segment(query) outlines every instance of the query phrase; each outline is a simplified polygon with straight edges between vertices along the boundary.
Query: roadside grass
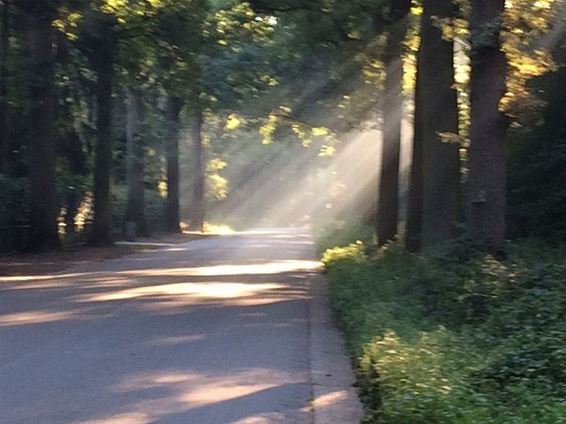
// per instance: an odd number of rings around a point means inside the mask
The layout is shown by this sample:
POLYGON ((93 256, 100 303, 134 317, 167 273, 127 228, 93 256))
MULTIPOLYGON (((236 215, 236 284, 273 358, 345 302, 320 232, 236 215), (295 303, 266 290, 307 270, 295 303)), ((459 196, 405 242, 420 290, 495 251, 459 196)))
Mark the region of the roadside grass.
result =
MULTIPOLYGON (((399 244, 394 243, 377 250, 372 244, 359 242, 326 250, 323 259, 331 286, 333 305, 356 366, 361 395, 366 408, 365 423, 402 424, 566 424, 566 249, 525 242, 511 245, 509 257, 502 261, 490 256, 482 256, 463 243, 451 246, 435 256, 407 254, 399 244)), ((337 239, 342 243, 352 229, 347 229, 337 239)), ((322 244, 331 244, 327 237, 322 244)))

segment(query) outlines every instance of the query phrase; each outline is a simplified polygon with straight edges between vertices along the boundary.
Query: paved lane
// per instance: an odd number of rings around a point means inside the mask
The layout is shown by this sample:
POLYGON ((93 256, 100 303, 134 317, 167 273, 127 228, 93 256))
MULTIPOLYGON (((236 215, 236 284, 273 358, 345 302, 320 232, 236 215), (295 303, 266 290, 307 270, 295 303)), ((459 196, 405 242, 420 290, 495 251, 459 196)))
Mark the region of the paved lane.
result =
POLYGON ((0 279, 0 422, 12 424, 94 424, 109 423, 130 424, 308 423, 312 422, 309 344, 309 281, 318 265, 312 240, 304 231, 286 229, 257 231, 203 240, 81 267, 48 277, 0 279))

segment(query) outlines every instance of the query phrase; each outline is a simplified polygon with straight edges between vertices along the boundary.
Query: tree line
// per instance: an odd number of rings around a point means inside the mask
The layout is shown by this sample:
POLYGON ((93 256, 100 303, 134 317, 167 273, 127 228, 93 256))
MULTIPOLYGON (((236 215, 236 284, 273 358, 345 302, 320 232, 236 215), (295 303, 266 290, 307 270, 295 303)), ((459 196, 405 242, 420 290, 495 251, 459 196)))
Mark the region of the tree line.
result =
MULTIPOLYGON (((259 142, 270 143, 291 136, 308 146, 317 139, 326 152, 333 152, 335 140, 372 121, 383 133, 377 205, 371 215, 381 245, 400 236, 400 222, 406 222, 404 238, 408 249, 415 252, 457 238, 463 222, 466 235, 483 249, 500 252, 511 229, 516 232, 527 196, 515 196, 522 176, 512 167, 524 162, 545 130, 553 150, 563 142, 560 123, 541 115, 563 109, 563 102, 539 92, 551 92, 563 84, 561 0, 538 2, 519 1, 506 5, 504 0, 400 0, 347 2, 278 0, 192 0, 100 1, 60 0, 3 0, 0 27, 0 170, 5 193, 4 208, 14 215, 1 221, 12 232, 22 221, 30 224, 26 245, 33 250, 60 249, 61 210, 65 210, 66 227, 71 231, 86 191, 92 192, 88 242, 93 245, 111 245, 117 220, 112 202, 112 181, 123 181, 128 190, 121 222, 135 222, 138 234, 148 234, 148 187, 166 197, 159 218, 168 232, 180 230, 180 166, 184 166, 180 144, 185 128, 190 128, 190 227, 201 232, 205 218, 207 193, 211 190, 207 152, 215 149, 215 140, 241 125, 254 130, 259 142), (405 217, 402 212, 400 157, 403 119, 410 117, 413 128, 412 159, 405 217), (522 140, 522 149, 508 145, 510 136, 522 140), (546 77, 546 91, 539 89, 546 77)), ((565 195, 558 192, 552 214, 563 209, 565 195)), ((551 163, 541 159, 537 172, 551 163)))

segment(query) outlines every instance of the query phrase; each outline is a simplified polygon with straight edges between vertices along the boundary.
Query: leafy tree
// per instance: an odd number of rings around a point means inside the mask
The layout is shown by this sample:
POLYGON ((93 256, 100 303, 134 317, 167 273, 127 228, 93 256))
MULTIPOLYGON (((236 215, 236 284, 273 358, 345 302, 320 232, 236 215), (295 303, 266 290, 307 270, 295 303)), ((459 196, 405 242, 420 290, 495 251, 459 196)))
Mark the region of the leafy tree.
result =
POLYGON ((30 178, 30 249, 37 250, 50 250, 59 249, 60 245, 57 228, 57 211, 55 177, 55 149, 53 140, 54 98, 55 73, 54 68, 54 34, 53 23, 57 16, 58 1, 40 1, 30 0, 21 2, 19 6, 25 11, 28 21, 27 29, 29 38, 29 47, 32 76, 30 80, 30 95, 31 103, 29 119, 31 148, 29 172, 30 178))
POLYGON ((168 231, 175 232, 179 231, 180 214, 179 209, 179 136, 181 125, 181 113, 184 106, 194 106, 193 101, 200 90, 200 78, 202 66, 199 59, 202 48, 203 27, 208 9, 208 1, 187 1, 170 3, 169 7, 161 8, 156 16, 156 24, 153 30, 154 35, 158 41, 160 49, 157 53, 158 74, 162 80, 161 84, 166 96, 165 118, 166 126, 165 141, 167 176, 167 194, 166 227, 168 231))
POLYGON ((144 161, 145 163, 144 140, 145 136, 144 125, 144 100, 140 88, 131 86, 127 88, 127 166, 128 200, 125 218, 125 222, 132 222, 136 224, 136 233, 144 235, 148 234, 146 223, 144 210, 145 206, 144 161))
POLYGON ((560 88, 560 61, 548 49, 559 44, 561 0, 508 2, 505 10, 501 3, 453 0, 467 12, 455 19, 450 0, 426 0, 412 7, 409 0, 302 1, 290 0, 195 0, 125 1, 3 0, 0 5, 0 168, 4 204, 25 206, 20 213, 6 206, 10 216, 2 216, 2 226, 12 227, 32 223, 33 246, 38 249, 58 248, 57 219, 64 220, 70 234, 78 211, 91 231, 91 243, 106 246, 124 221, 136 222, 140 234, 164 217, 169 231, 179 231, 179 220, 188 211, 190 225, 199 231, 210 209, 234 208, 253 194, 232 190, 239 184, 263 181, 281 172, 281 181, 266 185, 263 190, 291 197, 293 182, 332 187, 342 184, 340 178, 320 183, 320 169, 331 169, 332 155, 345 155, 354 131, 379 128, 384 134, 380 187, 356 198, 345 196, 342 211, 360 209, 359 216, 371 209, 381 244, 397 236, 400 198, 399 149, 401 117, 411 118, 410 100, 404 103, 403 88, 409 96, 415 84, 415 144, 410 195, 407 239, 409 248, 432 247, 450 238, 457 214, 460 176, 467 177, 468 230, 480 245, 495 251, 501 249, 507 214, 512 235, 541 234, 548 238, 551 230, 535 231, 536 221, 560 221, 561 190, 544 188, 538 175, 560 175, 562 138, 558 126, 561 102, 549 94, 560 88), (459 111, 454 88, 454 32, 460 38, 471 24, 471 52, 460 43, 457 60, 459 111), (472 58, 470 115, 466 82, 466 53, 472 58), (511 170, 510 207, 505 214, 505 170, 511 170), (505 164, 504 136, 512 142, 509 165, 505 164), (182 143, 185 126, 191 139, 189 150, 182 143), (421 42, 417 66, 414 59, 419 33, 421 42), (377 212, 372 205, 379 190, 381 199, 377 212), (471 121, 471 143, 465 138, 471 121), (180 179, 189 170, 189 178, 180 179))
POLYGON ((88 58, 91 66, 96 75, 96 128, 97 140, 95 150, 94 177, 94 218, 91 229, 90 240, 91 245, 104 246, 113 244, 113 237, 112 216, 110 198, 110 181, 112 161, 112 96, 115 77, 114 64, 118 44, 117 19, 109 10, 103 9, 89 10, 84 19, 80 35, 81 47, 88 58))
POLYGON ((11 29, 10 28, 11 18, 10 20, 11 4, 9 0, 3 0, 1 5, 0 20, 0 173, 5 173, 6 167, 8 144, 7 132, 6 128, 8 122, 7 117, 8 97, 8 74, 9 70, 8 63, 8 52, 10 47, 9 42, 11 29))
POLYGON ((183 103, 182 98, 172 95, 167 96, 166 125, 166 134, 165 138, 166 148, 167 180, 167 206, 165 219, 166 221, 166 229, 170 232, 176 232, 180 231, 179 222, 180 224, 179 201, 179 144, 180 114, 183 103))
POLYGON ((525 87, 529 96, 536 92, 536 107, 517 116, 517 124, 510 128, 508 138, 510 143, 508 167, 509 179, 507 191, 509 206, 507 210, 507 218, 509 226, 509 235, 513 238, 538 238, 559 243, 566 241, 566 222, 563 218, 566 214, 566 191, 563 182, 566 178, 566 124, 563 118, 566 114, 566 102, 563 94, 566 89, 566 34, 557 32, 562 24, 560 18, 555 18, 555 22, 548 33, 553 36, 544 38, 553 42, 549 46, 555 66, 553 71, 530 80, 525 87))
POLYGON ((377 218, 377 234, 379 242, 383 244, 394 239, 398 230, 399 200, 399 169, 401 134, 401 123, 403 112, 403 43, 407 31, 409 13, 411 4, 411 0, 391 0, 385 20, 386 24, 386 45, 384 51, 385 76, 383 110, 383 145, 381 159, 381 170, 377 218))
POLYGON ((414 137, 407 228, 407 248, 412 251, 418 251, 422 246, 431 247, 452 237, 459 210, 460 174, 458 132, 458 107, 454 73, 454 56, 453 41, 445 36, 442 26, 448 27, 447 19, 454 17, 455 7, 450 0, 424 0, 421 22, 415 100, 414 137))
POLYGON ((507 65, 505 53, 502 49, 501 34, 505 4, 505 0, 472 0, 470 21, 471 35, 471 120, 469 158, 468 196, 467 203, 469 232, 473 239, 480 245, 495 251, 502 249, 505 236, 505 189, 506 171, 505 134, 507 126, 507 120, 500 108, 501 102, 506 91, 506 83, 507 65))

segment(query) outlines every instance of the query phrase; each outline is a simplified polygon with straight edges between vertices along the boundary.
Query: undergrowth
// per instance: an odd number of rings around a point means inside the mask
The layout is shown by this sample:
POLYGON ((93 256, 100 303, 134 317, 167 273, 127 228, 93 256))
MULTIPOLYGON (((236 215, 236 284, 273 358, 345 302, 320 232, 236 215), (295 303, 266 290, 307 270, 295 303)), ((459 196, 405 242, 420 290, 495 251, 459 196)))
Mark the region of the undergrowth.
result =
POLYGON ((366 243, 359 242, 330 249, 322 255, 332 290, 333 303, 349 349, 355 359, 361 394, 367 410, 365 423, 402 424, 555 424, 566 423, 566 257, 564 249, 521 243, 511 246, 508 258, 503 261, 480 255, 465 245, 456 245, 437 256, 420 256, 408 254, 396 243, 377 250, 366 243))

